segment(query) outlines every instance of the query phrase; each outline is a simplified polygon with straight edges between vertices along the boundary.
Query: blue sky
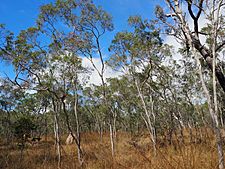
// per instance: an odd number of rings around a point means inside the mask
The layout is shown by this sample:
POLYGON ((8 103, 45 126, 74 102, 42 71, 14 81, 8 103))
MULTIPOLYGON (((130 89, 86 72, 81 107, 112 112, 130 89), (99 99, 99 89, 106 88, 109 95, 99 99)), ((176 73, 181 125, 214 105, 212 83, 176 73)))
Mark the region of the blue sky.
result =
MULTIPOLYGON (((127 20, 129 16, 135 15, 139 15, 144 18, 151 19, 154 17, 154 8, 156 4, 161 4, 163 0, 94 0, 95 4, 102 6, 104 10, 105 10, 113 16, 113 21, 115 29, 112 33, 106 35, 104 41, 103 48, 107 49, 112 39, 116 32, 122 31, 128 29, 127 20)), ((32 26, 35 24, 35 19, 37 18, 39 11, 39 7, 50 2, 54 2, 54 0, 1 0, 0 7, 0 23, 5 24, 7 28, 17 34, 22 30, 32 26)), ((7 64, 0 62, 0 76, 4 76, 4 73, 8 74, 11 77, 13 77, 13 70, 11 66, 7 64)))

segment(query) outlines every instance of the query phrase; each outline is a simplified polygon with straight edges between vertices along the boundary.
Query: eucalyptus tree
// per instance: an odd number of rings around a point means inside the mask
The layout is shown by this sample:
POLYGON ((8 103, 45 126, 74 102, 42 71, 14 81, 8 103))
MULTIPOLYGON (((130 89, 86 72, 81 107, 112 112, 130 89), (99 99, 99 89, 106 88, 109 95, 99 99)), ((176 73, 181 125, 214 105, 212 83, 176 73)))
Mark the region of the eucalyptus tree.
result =
MULTIPOLYGON (((170 35, 178 39, 182 44, 186 46, 187 50, 193 47, 198 51, 203 59, 207 64, 210 70, 213 70, 213 55, 212 44, 209 46, 203 41, 202 36, 206 37, 208 42, 214 40, 215 45, 216 47, 214 51, 219 54, 225 44, 223 35, 224 21, 223 17, 224 15, 223 10, 224 3, 223 5, 224 0, 215 0, 211 1, 203 0, 199 0, 195 1, 191 0, 178 1, 178 0, 173 1, 169 0, 165 0, 166 4, 167 4, 169 9, 164 11, 162 7, 158 6, 156 9, 156 16, 158 17, 165 27, 166 32, 170 35), (206 22, 207 26, 206 28, 202 29, 202 25, 200 25, 200 19, 206 22)), ((225 80, 224 76, 223 71, 218 64, 216 67, 216 76, 220 84, 225 92, 225 80)))
MULTIPOLYGON (((102 90, 104 98, 104 104, 108 107, 106 113, 112 114, 107 102, 105 84, 106 86, 104 74, 105 70, 105 62, 103 56, 103 52, 101 46, 101 39, 107 31, 112 31, 113 27, 112 20, 111 16, 104 11, 101 7, 96 7, 91 1, 87 0, 77 1, 71 0, 61 1, 63 0, 58 0, 54 3, 48 4, 42 7, 41 8, 41 13, 38 19, 38 25, 45 34, 49 36, 52 40, 52 44, 54 47, 74 53, 82 57, 86 57, 91 63, 93 67, 97 72, 101 80, 101 84, 104 90, 102 90), (101 69, 98 69, 94 61, 97 57, 100 61, 101 65, 101 69), (66 29, 61 28, 59 25, 65 25, 66 29)), ((112 157, 114 154, 114 146, 112 141, 112 157)), ((111 119, 109 122, 110 129, 111 127, 111 119)))
POLYGON ((84 99, 84 107, 94 120, 94 128, 97 129, 98 132, 100 136, 100 142, 102 142, 103 137, 103 133, 106 128, 105 123, 106 125, 107 116, 104 112, 106 111, 106 107, 105 107, 102 95, 102 90, 101 86, 91 85, 93 86, 85 87, 83 91, 84 99))
POLYGON ((136 89, 132 81, 134 81, 128 77, 129 76, 124 75, 118 78, 112 78, 108 79, 108 89, 111 95, 111 105, 114 105, 114 108, 117 109, 117 117, 114 117, 118 119, 117 121, 120 128, 121 129, 126 131, 130 131, 132 136, 138 129, 138 128, 140 121, 140 117, 138 104, 139 100, 138 96, 136 94, 136 89))
MULTIPOLYGON (((77 146, 78 154, 78 160, 82 166, 83 160, 83 153, 81 147, 80 132, 80 128, 78 110, 78 106, 80 98, 78 94, 79 91, 82 92, 81 84, 78 77, 86 71, 81 65, 81 59, 77 56, 72 53, 65 52, 60 54, 62 55, 57 55, 57 53, 53 54, 53 52, 49 58, 49 64, 43 76, 51 81, 48 82, 51 87, 52 100, 54 111, 59 113, 61 112, 65 113, 61 117, 65 117, 65 122, 68 130, 72 135, 74 139, 77 146), (70 113, 74 115, 70 116, 70 113)), ((60 113, 59 116, 60 118, 60 113)))
POLYGON ((13 87, 10 82, 3 78, 1 78, 0 81, 0 101, 1 119, 1 135, 3 135, 6 139, 6 143, 8 144, 12 141, 13 135, 12 131, 13 115, 13 110, 16 105, 16 100, 21 98, 22 96, 23 98, 23 92, 19 92, 18 89, 13 88, 13 87))
MULTIPOLYGON (((42 6, 37 22, 36 26, 35 26, 23 31, 15 38, 12 33, 5 31, 1 24, 2 31, 1 32, 2 37, 1 50, 1 57, 9 61, 15 65, 16 75, 14 82, 21 88, 31 87, 39 91, 47 91, 59 100, 61 99, 63 104, 62 96, 58 96, 51 85, 51 77, 48 81, 43 80, 43 70, 48 66, 48 58, 52 55, 60 56, 66 52, 82 57, 88 58, 98 73, 101 78, 102 86, 105 86, 104 78, 105 64, 100 43, 100 38, 104 35, 106 31, 110 31, 114 28, 111 22, 111 16, 107 14, 104 10, 99 7, 96 7, 91 1, 85 0, 80 1, 70 0, 58 0, 52 3, 42 6), (98 56, 101 61, 101 70, 98 70, 93 60, 98 56), (24 85, 21 85, 21 80, 24 85)), ((104 88, 103 93, 105 98, 106 91, 104 88)), ((57 107, 58 106, 54 106, 56 111, 57 107)), ((108 104, 106 100, 104 104, 108 104)), ((72 87, 76 88, 76 85, 72 87)))
MULTIPOLYGON (((42 79, 41 76, 43 74, 43 70, 47 65, 47 51, 43 48, 39 38, 40 34, 40 29, 32 27, 25 30, 21 31, 19 35, 16 38, 12 33, 8 33, 7 36, 2 40, 5 40, 1 47, 1 56, 4 60, 10 62, 14 66, 15 72, 15 78, 12 80, 8 79, 12 84, 17 86, 21 91, 29 90, 31 89, 39 92, 41 91, 45 92, 46 91, 51 92, 51 86, 42 79)), ((60 167, 61 159, 61 155, 59 137, 56 137, 59 139, 56 139, 58 151, 58 167, 60 167)))
POLYGON ((166 56, 170 56, 170 51, 168 46, 162 44, 162 40, 159 35, 159 30, 154 27, 154 21, 142 20, 139 16, 129 17, 129 24, 132 26, 133 30, 132 32, 119 32, 115 37, 110 48, 113 53, 110 60, 109 64, 114 68, 121 71, 121 70, 128 75, 129 78, 133 80, 133 83, 136 89, 136 94, 139 96, 140 100, 139 104, 141 105, 143 113, 141 114, 148 130, 153 146, 155 153, 156 151, 156 110, 155 102, 157 99, 157 80, 161 73, 163 69, 162 62, 166 56), (148 93, 148 95, 145 94, 148 93))
MULTIPOLYGON (((221 62, 220 57, 222 51, 225 44, 224 41, 224 28, 225 24, 224 19, 224 0, 214 0, 210 1, 204 0, 196 0, 198 1, 188 0, 183 1, 175 0, 174 1, 168 0, 164 0, 168 6, 168 10, 164 11, 163 8, 159 7, 156 8, 156 14, 159 19, 165 27, 165 29, 169 35, 172 35, 185 46, 187 51, 193 51, 199 66, 202 66, 200 61, 198 61, 200 57, 207 64, 208 68, 212 72, 213 84, 213 95, 210 95, 209 91, 205 86, 202 80, 202 84, 207 100, 210 114, 214 131, 216 133, 218 153, 219 159, 219 168, 224 168, 224 164, 221 135, 220 135, 218 119, 218 113, 216 85, 216 77, 224 92, 225 90, 225 79, 224 72, 219 63, 221 62), (205 27, 201 28, 200 22, 200 18, 207 23, 205 27), (206 40, 204 43, 204 37, 206 40), (190 26, 193 25, 193 28, 190 26), (200 56, 199 58, 198 53, 200 56)), ((201 72, 200 68, 199 70, 200 74, 201 72)), ((200 79, 204 80, 203 78, 200 79)))

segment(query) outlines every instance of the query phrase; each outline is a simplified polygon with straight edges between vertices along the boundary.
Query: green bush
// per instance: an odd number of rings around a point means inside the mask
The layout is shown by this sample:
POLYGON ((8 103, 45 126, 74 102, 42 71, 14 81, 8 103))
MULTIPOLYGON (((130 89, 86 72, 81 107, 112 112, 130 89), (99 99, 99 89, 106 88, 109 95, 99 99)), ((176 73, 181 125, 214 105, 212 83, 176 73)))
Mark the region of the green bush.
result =
POLYGON ((31 118, 26 117, 22 117, 20 118, 15 122, 13 127, 14 129, 14 133, 17 138, 23 138, 24 134, 25 135, 29 136, 32 130, 35 130, 37 127, 34 123, 31 118))

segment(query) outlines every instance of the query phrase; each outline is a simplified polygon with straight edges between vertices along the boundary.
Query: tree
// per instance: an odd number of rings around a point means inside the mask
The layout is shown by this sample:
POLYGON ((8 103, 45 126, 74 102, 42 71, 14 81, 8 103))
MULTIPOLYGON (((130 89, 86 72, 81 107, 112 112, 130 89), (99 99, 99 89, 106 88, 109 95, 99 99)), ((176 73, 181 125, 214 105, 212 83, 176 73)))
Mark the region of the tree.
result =
MULTIPOLYGON (((166 0, 171 13, 165 14, 163 10, 159 5, 156 9, 156 15, 164 25, 167 32, 171 35, 175 36, 182 44, 186 45, 187 49, 188 50, 193 47, 199 52, 207 64, 210 70, 213 71, 213 51, 211 47, 212 43, 209 47, 201 42, 200 35, 204 35, 208 38, 208 42, 214 40, 216 46, 214 50, 217 54, 221 51, 223 46, 225 45, 222 30, 223 26, 224 28, 223 14, 222 12, 223 0, 216 0, 210 1, 200 0, 196 1, 190 0, 184 0, 188 8, 188 13, 194 26, 193 32, 188 23, 188 19, 185 11, 182 7, 182 1, 175 0, 175 1, 166 0), (215 25, 211 25, 209 24, 207 29, 200 30, 199 20, 201 16, 209 21, 215 25)), ((217 64, 215 71, 216 76, 220 84, 225 92, 225 78, 221 67, 217 64)))
POLYGON ((143 21, 139 16, 129 17, 129 24, 134 28, 134 32, 119 32, 115 37, 110 48, 113 54, 109 63, 113 68, 121 70, 128 74, 129 78, 133 80, 133 83, 136 89, 137 95, 139 96, 142 109, 143 113, 141 114, 148 130, 149 134, 153 147, 155 154, 156 152, 156 117, 154 100, 153 98, 156 93, 154 88, 157 88, 157 80, 160 73, 163 69, 163 67, 161 64, 166 55, 170 55, 168 46, 162 44, 162 40, 159 36, 159 31, 154 26, 154 22, 150 22, 146 20, 143 21), (149 92, 148 96, 144 95, 149 92))
MULTIPOLYGON (((110 31, 114 28, 111 22, 112 19, 110 15, 100 8, 98 8, 90 1, 85 0, 80 2, 68 0, 66 1, 57 0, 55 4, 50 4, 46 5, 41 8, 41 13, 38 20, 38 25, 46 34, 50 34, 53 39, 52 46, 58 50, 56 51, 60 51, 64 50, 87 58, 92 64, 93 68, 97 71, 102 83, 103 89, 104 103, 108 108, 106 95, 104 74, 105 68, 105 64, 100 43, 100 38, 104 35, 106 31, 110 31), (60 31, 56 28, 57 23, 62 23, 66 24, 68 31, 63 31, 65 30, 60 31), (93 60, 97 56, 101 62, 101 68, 99 71, 93 60), (80 10, 80 15, 76 15, 73 10, 80 10)), ((113 142, 111 142, 112 146, 112 156, 114 153, 113 142)), ((110 109, 105 113, 111 113, 110 109)))
POLYGON ((22 117, 20 118, 13 124, 14 132, 15 136, 22 141, 23 141, 24 144, 26 140, 23 139, 28 138, 26 137, 30 136, 31 132, 32 131, 36 129, 36 126, 30 118, 26 117, 22 117))
MULTIPOLYGON (((57 82, 54 78, 55 73, 50 76, 45 76, 44 72, 48 69, 49 58, 54 57, 60 57, 61 55, 65 56, 65 52, 73 55, 71 57, 76 56, 87 57, 92 62, 93 66, 98 72, 101 78, 103 86, 105 84, 103 75, 105 70, 104 65, 103 57, 100 45, 100 39, 106 31, 111 31, 113 27, 110 16, 105 11, 100 8, 97 8, 92 2, 87 0, 80 1, 66 0, 68 1, 58 0, 54 3, 52 3, 42 6, 40 14, 37 20, 37 25, 21 32, 16 39, 12 33, 8 32, 1 26, 2 32, 6 32, 6 36, 2 37, 4 41, 1 45, 1 57, 14 64, 16 71, 16 76, 13 83, 23 89, 31 88, 41 92, 47 91, 54 98, 52 102, 55 112, 63 104, 65 107, 65 102, 61 99, 62 95, 68 92, 66 87, 60 82, 62 86, 57 86, 57 82), (98 55, 99 55, 102 64, 102 68, 98 71, 92 59, 98 55), (68 29, 62 29, 57 26, 64 23, 68 29), (50 44, 46 44, 39 40, 45 38, 50 44), (50 78, 45 81, 45 77, 50 78), (78 13, 74 11, 79 11, 78 13)), ((69 82, 75 92, 74 99, 74 105, 76 105, 77 101, 76 93, 77 87, 77 74, 69 77, 70 82, 69 82)), ((73 63, 73 60, 68 60, 67 63, 73 63)), ((76 113, 76 106, 74 106, 74 112, 76 113)), ((53 71, 55 65, 51 65, 53 71)), ((52 73, 50 69, 49 71, 50 75, 52 73)), ((63 109, 65 114, 66 115, 65 109, 63 109)))
MULTIPOLYGON (((216 63, 219 58, 220 53, 224 45, 224 34, 223 29, 225 25, 224 18, 223 20, 224 15, 223 11, 224 1, 222 0, 215 0, 211 1, 201 0, 196 1, 190 0, 181 1, 177 0, 172 1, 170 0, 165 0, 171 13, 165 14, 162 8, 158 6, 156 9, 156 15, 163 24, 169 35, 173 35, 177 39, 186 47, 187 52, 191 49, 192 51, 195 50, 200 54, 202 58, 206 63, 208 67, 212 72, 213 78, 213 102, 211 101, 210 96, 204 84, 203 83, 203 87, 207 96, 208 104, 212 121, 213 121, 213 128, 216 134, 217 140, 217 144, 219 160, 219 167, 220 169, 224 168, 224 163, 222 147, 218 121, 217 108, 216 80, 216 78, 225 93, 225 78, 224 73, 220 65, 216 63), (207 27, 206 27, 201 30, 199 23, 200 16, 208 21, 207 27), (201 40, 201 35, 205 36, 207 40, 205 44, 201 40), (193 24, 193 29, 189 26, 188 19, 190 19, 193 24), (183 3, 184 2, 188 10, 186 13, 183 3), (187 18, 187 13, 189 14, 187 18)), ((194 53, 195 56, 198 53, 194 53)))

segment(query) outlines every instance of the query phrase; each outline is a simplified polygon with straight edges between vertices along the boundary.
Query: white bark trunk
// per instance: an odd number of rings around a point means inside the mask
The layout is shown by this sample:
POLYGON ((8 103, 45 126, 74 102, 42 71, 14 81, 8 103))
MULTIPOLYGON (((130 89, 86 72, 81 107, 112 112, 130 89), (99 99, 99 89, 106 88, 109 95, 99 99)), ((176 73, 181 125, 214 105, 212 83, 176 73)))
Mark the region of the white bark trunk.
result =
POLYGON ((150 136, 150 140, 151 139, 154 152, 154 155, 156 155, 156 136, 155 129, 152 123, 156 120, 155 119, 155 115, 153 111, 153 102, 151 98, 151 114, 148 110, 144 99, 139 86, 138 85, 137 81, 135 79, 135 83, 138 93, 139 97, 140 97, 143 108, 144 108, 145 116, 142 116, 142 117, 144 120, 150 136), (151 120, 150 114, 152 116, 153 120, 153 122, 151 120))
POLYGON ((109 124, 110 130, 110 136, 111 150, 112 156, 113 158, 115 154, 114 141, 114 137, 112 124, 111 123, 109 124))
POLYGON ((58 103, 53 100, 53 104, 54 116, 54 126, 55 140, 56 150, 58 158, 58 168, 60 169, 61 167, 61 145, 60 140, 59 125, 58 114, 58 110, 59 106, 56 104, 58 103))
MULTIPOLYGON (((221 133, 220 132, 218 120, 218 116, 213 108, 213 104, 211 99, 210 94, 208 90, 204 81, 202 71, 201 64, 199 58, 198 58, 195 53, 196 58, 199 68, 199 72, 200 78, 204 92, 207 98, 208 107, 213 126, 212 126, 216 137, 217 145, 218 154, 219 162, 219 169, 224 169, 224 159, 222 143, 221 133)), ((214 75, 215 77, 215 74, 214 75)), ((215 109, 215 106, 214 107, 215 109)))
MULTIPOLYGON (((74 138, 78 140, 76 141, 77 149, 77 154, 78 160, 80 165, 82 166, 84 161, 83 156, 83 152, 81 146, 80 130, 80 128, 78 116, 77 107, 78 96, 75 92, 74 105, 74 114, 76 122, 76 138, 74 138)), ((77 91, 77 87, 75 84, 75 91, 77 91)))

